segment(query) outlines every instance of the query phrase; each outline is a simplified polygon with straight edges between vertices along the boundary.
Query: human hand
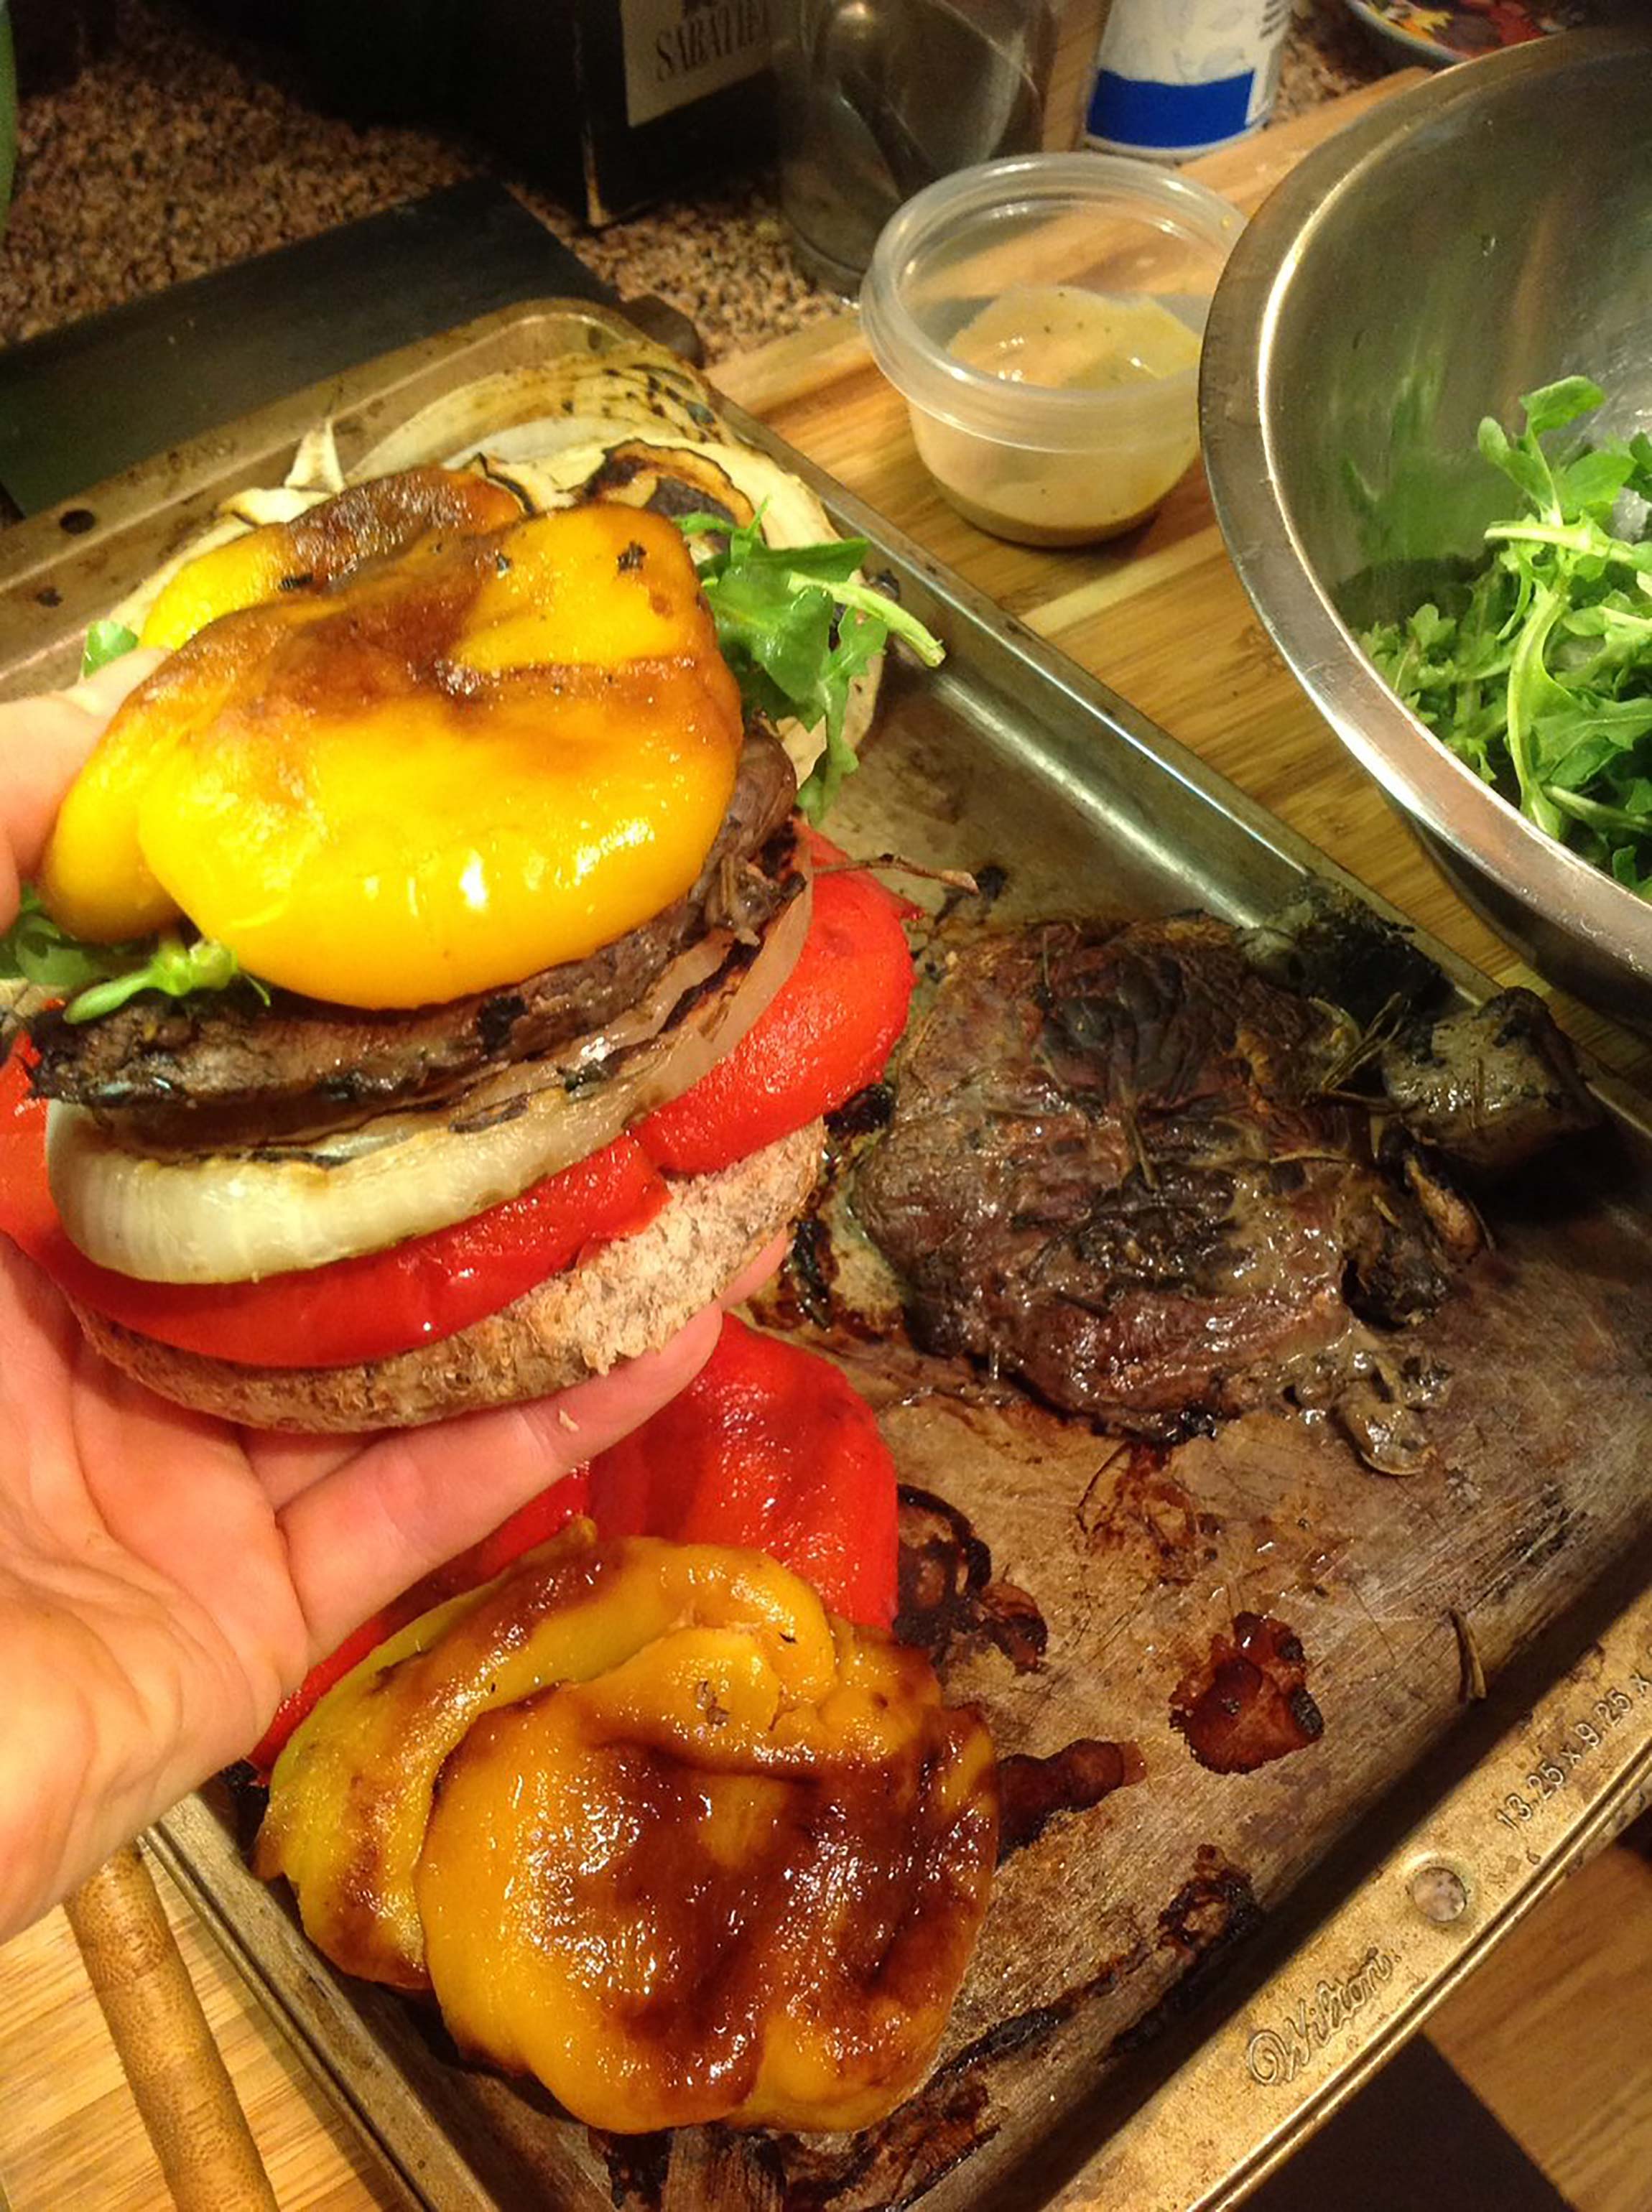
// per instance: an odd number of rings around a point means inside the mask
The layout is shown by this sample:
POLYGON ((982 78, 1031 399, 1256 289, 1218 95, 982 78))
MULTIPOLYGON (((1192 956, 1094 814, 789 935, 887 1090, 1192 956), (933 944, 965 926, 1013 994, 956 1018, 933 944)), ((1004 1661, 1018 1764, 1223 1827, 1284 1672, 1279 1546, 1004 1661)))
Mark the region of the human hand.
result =
MULTIPOLYGON (((662 1348, 556 1398, 363 1440, 260 1436, 170 1405, 110 1366, 86 1345, 68 1305, 30 1263, 0 1239, 0 1425, 8 1440, 0 1474, 0 1679, 7 1685, 0 1750, 0 1935, 25 1925, 209 1772, 247 1752, 286 1693, 365 1616, 491 1529, 558 1476, 635 1428, 683 1388, 711 1354, 721 1316, 704 1311, 662 1348)), ((732 1303, 774 1267, 775 1250, 730 1291, 732 1303)))
POLYGON ((64 793, 123 698, 165 658, 155 650, 135 650, 107 664, 94 676, 55 693, 0 703, 0 929, 9 926, 17 909, 21 886, 37 871, 64 793))
MULTIPOLYGON (((191 1787, 254 1743, 283 1695, 367 1615, 490 1530, 556 1478, 638 1425, 690 1381, 715 1345, 721 1315, 703 1311, 663 1348, 550 1401, 469 1415, 430 1428, 359 1439, 261 1436, 167 1403, 107 1364, 85 1344, 70 1308, 43 1275, 3 1237, 0 1243, 0 1936, 25 1925, 191 1787)), ((0 924, 9 919, 20 884, 38 865, 62 792, 116 704, 156 658, 133 653, 70 691, 0 708, 0 924)), ((779 1262, 776 1245, 726 1295, 735 1304, 779 1262)))

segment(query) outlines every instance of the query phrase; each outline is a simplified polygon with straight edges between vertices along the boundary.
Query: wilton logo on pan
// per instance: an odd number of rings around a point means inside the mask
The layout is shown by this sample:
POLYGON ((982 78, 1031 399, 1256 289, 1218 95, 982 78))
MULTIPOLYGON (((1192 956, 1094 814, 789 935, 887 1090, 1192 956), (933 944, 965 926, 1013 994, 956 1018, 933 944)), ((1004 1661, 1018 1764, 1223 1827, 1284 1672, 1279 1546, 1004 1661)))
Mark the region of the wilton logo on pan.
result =
POLYGON ((1388 1953, 1375 1946, 1345 1978, 1320 1980, 1311 1997, 1305 1997, 1286 2018, 1281 2029, 1263 2028, 1252 2036, 1245 2051, 1248 2068, 1254 2081, 1266 2087, 1289 2083, 1394 1974, 1395 1961, 1388 1953))

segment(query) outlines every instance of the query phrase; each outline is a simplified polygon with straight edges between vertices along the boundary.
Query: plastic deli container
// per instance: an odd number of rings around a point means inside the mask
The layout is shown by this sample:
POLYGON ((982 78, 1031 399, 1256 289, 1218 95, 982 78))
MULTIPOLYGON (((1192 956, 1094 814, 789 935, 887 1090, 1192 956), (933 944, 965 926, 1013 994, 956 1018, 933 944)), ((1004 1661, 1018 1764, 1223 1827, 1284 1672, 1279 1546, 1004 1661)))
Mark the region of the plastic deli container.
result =
POLYGON ((1197 358, 1212 294, 1243 219, 1236 210, 1192 180, 1145 162, 1084 153, 1020 156, 963 170, 926 189, 899 210, 881 234, 860 296, 864 331, 878 367, 907 399, 917 450, 943 494, 964 516, 996 535, 1033 544, 1078 544, 1118 534, 1150 516, 1197 454, 1197 358))

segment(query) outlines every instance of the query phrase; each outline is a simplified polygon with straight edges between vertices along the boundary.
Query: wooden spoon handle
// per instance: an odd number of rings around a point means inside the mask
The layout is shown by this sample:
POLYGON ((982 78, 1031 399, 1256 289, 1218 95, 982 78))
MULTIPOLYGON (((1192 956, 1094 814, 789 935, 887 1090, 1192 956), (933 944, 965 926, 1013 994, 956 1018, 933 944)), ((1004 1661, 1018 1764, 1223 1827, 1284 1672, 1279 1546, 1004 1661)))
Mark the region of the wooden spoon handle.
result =
POLYGON ((65 1911, 162 2171, 179 2212, 276 2212, 276 2203, 248 2125, 166 1917, 151 1875, 135 1845, 119 1850, 67 1900, 65 1911))

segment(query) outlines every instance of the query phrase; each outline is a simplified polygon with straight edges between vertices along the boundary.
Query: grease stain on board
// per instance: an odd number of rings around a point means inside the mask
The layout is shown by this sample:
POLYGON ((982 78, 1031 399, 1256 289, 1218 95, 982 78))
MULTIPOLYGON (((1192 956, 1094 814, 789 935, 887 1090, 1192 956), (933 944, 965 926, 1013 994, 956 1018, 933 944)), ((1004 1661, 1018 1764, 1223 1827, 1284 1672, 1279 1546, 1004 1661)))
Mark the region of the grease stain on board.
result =
POLYGON ((1170 1472, 1171 1448, 1137 1438, 1121 1444, 1096 1469, 1075 1509, 1078 1527, 1091 1553, 1140 1549, 1159 1583, 1176 1587, 1191 1584, 1217 1560, 1222 1523, 1218 1516, 1200 1506, 1187 1487, 1170 1472))
POLYGON ((892 1632, 899 1642, 921 1649, 937 1667, 957 1644, 985 1641, 999 1649, 1019 1674, 1034 1671, 1042 1664, 1048 1644, 1048 1627, 1036 1600, 1016 1585, 993 1578, 991 1553, 963 1512, 932 1492, 903 1484, 899 1490, 898 1607, 892 1632))
POLYGON ((1118 1790, 1140 1780, 1145 1770, 1139 1748, 1134 1743, 1081 1738, 1044 1757, 1015 1753, 999 1759, 1000 1809, 999 1863, 1037 1840, 1053 1820, 1062 1814, 1092 1808, 1118 1790))
POLYGON ((1215 1773, 1247 1773, 1317 1741, 1324 1733, 1324 1719, 1306 1686, 1307 1656, 1300 1638, 1287 1625, 1270 1615, 1242 1611, 1233 1619, 1231 1631, 1217 1631, 1203 1661, 1182 1677, 1171 1698, 1170 1720, 1200 1764, 1215 1773))

